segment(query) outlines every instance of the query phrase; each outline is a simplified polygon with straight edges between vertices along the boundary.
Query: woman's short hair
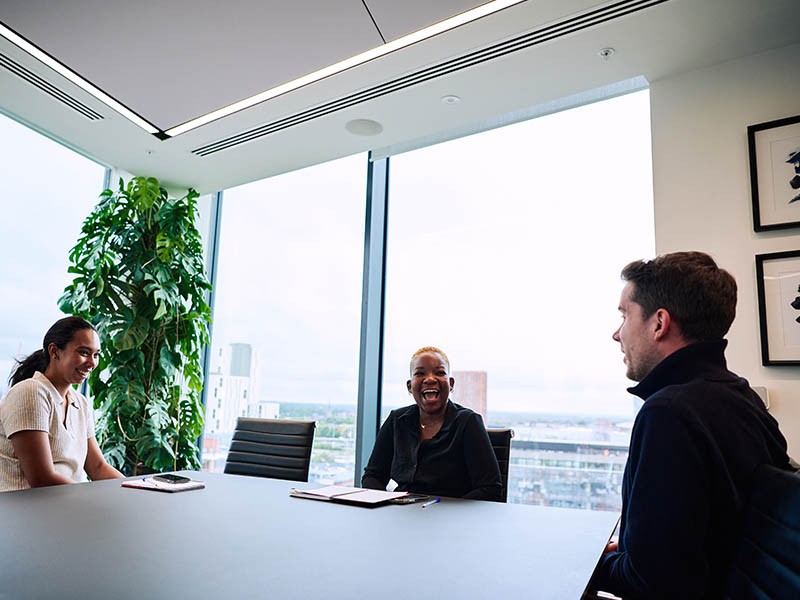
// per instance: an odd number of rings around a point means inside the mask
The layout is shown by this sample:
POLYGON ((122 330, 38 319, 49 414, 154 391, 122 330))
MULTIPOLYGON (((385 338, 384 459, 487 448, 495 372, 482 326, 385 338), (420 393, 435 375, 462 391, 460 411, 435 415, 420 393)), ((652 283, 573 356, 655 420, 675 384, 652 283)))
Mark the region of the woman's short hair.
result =
POLYGON ((436 347, 430 346, 424 346, 415 351, 412 355, 410 360, 409 367, 410 372, 414 361, 419 355, 427 353, 431 353, 439 355, 444 363, 446 367, 449 375, 451 370, 450 365, 449 359, 445 352, 440 349, 436 347))

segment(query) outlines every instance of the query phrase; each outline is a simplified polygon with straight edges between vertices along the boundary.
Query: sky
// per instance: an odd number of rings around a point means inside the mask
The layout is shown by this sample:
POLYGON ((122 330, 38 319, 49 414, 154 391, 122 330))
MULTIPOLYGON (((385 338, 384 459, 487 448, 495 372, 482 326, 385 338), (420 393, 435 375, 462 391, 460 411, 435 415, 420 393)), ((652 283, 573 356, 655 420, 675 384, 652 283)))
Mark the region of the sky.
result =
POLYGON ((82 223, 97 201, 103 186, 105 168, 21 125, 0 114, 0 199, 3 209, 3 217, 0 221, 0 273, 0 391, 4 391, 12 365, 12 358, 29 354, 40 347, 45 332, 62 314, 57 307, 57 300, 71 280, 67 271, 69 250, 77 241, 82 223))
MULTIPOLYGON (((648 92, 644 91, 392 157, 387 265, 384 373, 384 405, 397 406, 410 402, 405 389, 409 354, 422 345, 438 345, 448 353, 454 370, 482 370, 488 373, 490 410, 630 416, 635 405, 627 393, 621 352, 610 336, 619 324, 620 271, 628 261, 654 255, 648 92)), ((357 392, 367 155, 357 155, 224 191, 213 346, 250 342, 256 351, 256 393, 261 400, 355 404, 357 392)), ((0 224, 0 250, 5 258, 0 279, 0 369, 7 375, 11 356, 34 351, 48 326, 60 315, 55 303, 68 282, 67 255, 102 187, 104 168, 1 116, 0 184, 6 216, 0 224)))

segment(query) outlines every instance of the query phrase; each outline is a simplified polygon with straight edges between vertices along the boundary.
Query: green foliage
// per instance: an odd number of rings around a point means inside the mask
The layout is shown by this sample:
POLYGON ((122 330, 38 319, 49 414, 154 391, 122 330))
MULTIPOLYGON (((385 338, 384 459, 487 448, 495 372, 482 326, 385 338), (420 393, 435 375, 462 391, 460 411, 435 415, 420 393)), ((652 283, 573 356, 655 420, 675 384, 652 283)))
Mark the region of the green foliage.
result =
POLYGON ((108 461, 129 474, 142 467, 158 471, 200 468, 196 439, 202 434, 204 415, 199 395, 202 389, 201 353, 207 342, 211 312, 205 296, 211 287, 204 273, 202 240, 196 226, 198 193, 191 189, 183 198, 171 199, 155 178, 135 177, 127 185, 120 179, 118 192, 108 189, 101 193, 99 203, 85 221, 78 242, 71 251, 69 272, 76 275, 58 302, 62 311, 86 318, 98 326, 103 349, 99 363, 88 380, 98 417, 97 438, 108 461))

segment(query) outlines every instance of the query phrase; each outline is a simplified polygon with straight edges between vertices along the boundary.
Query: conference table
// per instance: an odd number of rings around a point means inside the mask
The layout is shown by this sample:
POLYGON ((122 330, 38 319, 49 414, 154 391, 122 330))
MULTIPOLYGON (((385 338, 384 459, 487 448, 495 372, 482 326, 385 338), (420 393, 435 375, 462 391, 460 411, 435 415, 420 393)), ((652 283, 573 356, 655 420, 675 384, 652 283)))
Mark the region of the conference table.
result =
POLYGON ((121 487, 120 479, 0 493, 0 599, 45 599, 212 598, 229 600, 255 598, 320 600, 354 598, 418 599, 485 598, 579 600, 618 516, 613 513, 449 499, 424 508, 417 504, 365 508, 289 497, 289 490, 318 487, 310 484, 201 472, 180 473, 205 482, 205 489, 171 494, 121 487))

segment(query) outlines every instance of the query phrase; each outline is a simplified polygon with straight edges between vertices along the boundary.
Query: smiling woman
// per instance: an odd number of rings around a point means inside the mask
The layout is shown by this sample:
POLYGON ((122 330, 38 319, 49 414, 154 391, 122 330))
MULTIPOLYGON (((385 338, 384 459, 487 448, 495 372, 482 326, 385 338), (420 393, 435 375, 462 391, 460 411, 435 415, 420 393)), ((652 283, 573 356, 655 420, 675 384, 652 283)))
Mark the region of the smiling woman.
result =
POLYGON ((419 349, 411 357, 410 374, 406 387, 416 404, 392 411, 378 433, 374 448, 362 480, 364 488, 385 489, 390 479, 397 483, 397 490, 442 496, 499 501, 502 493, 501 477, 497 461, 481 417, 469 409, 452 403, 448 397, 456 382, 450 375, 450 363, 445 353, 437 348, 428 346, 419 349))
POLYGON ((0 404, 0 491, 6 491, 84 481, 87 473, 92 480, 122 477, 121 473, 107 464, 95 439, 92 411, 85 397, 73 389, 72 384, 81 384, 95 367, 100 350, 99 338, 93 326, 79 317, 66 317, 57 321, 46 333, 41 348, 19 362, 11 377, 12 387, 0 404))

